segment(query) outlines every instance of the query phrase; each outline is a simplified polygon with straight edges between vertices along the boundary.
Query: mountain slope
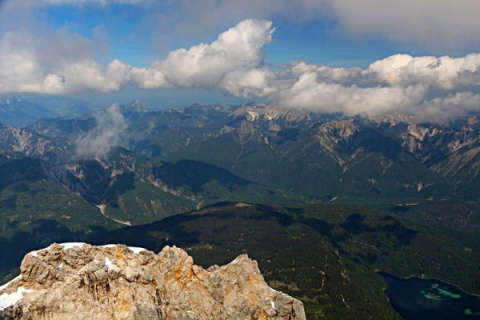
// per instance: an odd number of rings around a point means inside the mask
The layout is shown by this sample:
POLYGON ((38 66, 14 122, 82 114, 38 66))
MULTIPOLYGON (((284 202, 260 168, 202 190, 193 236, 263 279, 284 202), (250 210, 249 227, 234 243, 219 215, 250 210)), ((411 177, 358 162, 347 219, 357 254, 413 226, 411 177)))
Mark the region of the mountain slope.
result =
POLYGON ((480 118, 476 116, 468 116, 447 124, 422 124, 416 123, 411 119, 404 117, 400 120, 393 118, 382 119, 376 124, 382 132, 390 136, 425 165, 438 174, 452 181, 460 197, 466 199, 477 200, 480 189, 480 118))
MULTIPOLYGON (((411 119, 400 115, 373 120, 357 118, 340 119, 334 115, 329 116, 297 110, 290 110, 272 105, 221 106, 217 105, 207 106, 194 105, 185 109, 149 112, 137 101, 130 105, 119 108, 125 121, 126 129, 119 134, 118 144, 141 156, 175 163, 187 159, 219 166, 244 179, 263 185, 318 200, 339 199, 336 201, 372 201, 392 204, 451 198, 457 195, 473 199, 478 186, 478 127, 475 117, 449 125, 418 124, 411 119)), ((66 120, 57 119, 39 121, 29 128, 58 141, 73 141, 96 129, 95 119, 96 115, 92 113, 89 118, 66 120)))
POLYGON ((269 284, 301 299, 305 305, 308 319, 321 319, 323 314, 334 318, 349 319, 368 318, 369 315, 384 314, 386 319, 397 319, 381 290, 381 281, 375 280, 379 289, 373 299, 366 289, 348 280, 350 275, 337 251, 324 236, 302 223, 298 223, 288 215, 271 207, 237 203, 225 203, 206 208, 187 214, 177 215, 153 224, 123 229, 102 236, 96 243, 124 242, 134 246, 141 245, 152 250, 168 245, 176 245, 185 248, 199 264, 205 266, 212 263, 223 264, 233 259, 236 252, 242 252, 259 261, 260 268, 269 284), (345 301, 351 308, 345 307, 345 301))
POLYGON ((0 96, 0 123, 8 124, 17 127, 23 127, 32 123, 42 118, 55 117, 55 113, 52 112, 40 105, 18 97, 0 96))
POLYGON ((157 250, 165 245, 176 245, 185 248, 201 266, 214 263, 223 264, 234 258, 235 252, 244 252, 259 261, 261 270, 270 285, 287 291, 304 302, 308 319, 366 319, 370 318, 395 319, 399 318, 391 309, 383 291, 384 283, 375 270, 380 269, 403 277, 412 274, 433 276, 454 283, 471 292, 480 292, 480 278, 472 277, 480 265, 480 249, 475 237, 422 227, 388 216, 358 207, 335 205, 312 205, 297 210, 242 203, 222 203, 189 213, 173 216, 149 225, 125 228, 102 235, 96 240, 97 244, 116 242, 157 250))
POLYGON ((425 166, 393 140, 367 125, 364 121, 352 120, 333 120, 323 123, 290 123, 282 126, 274 120, 251 118, 244 117, 224 128, 216 135, 199 142, 189 144, 178 151, 165 154, 166 158, 173 161, 188 158, 221 166, 240 176, 262 184, 321 199, 360 197, 372 200, 382 198, 388 201, 408 201, 452 196, 454 191, 452 184, 425 166))

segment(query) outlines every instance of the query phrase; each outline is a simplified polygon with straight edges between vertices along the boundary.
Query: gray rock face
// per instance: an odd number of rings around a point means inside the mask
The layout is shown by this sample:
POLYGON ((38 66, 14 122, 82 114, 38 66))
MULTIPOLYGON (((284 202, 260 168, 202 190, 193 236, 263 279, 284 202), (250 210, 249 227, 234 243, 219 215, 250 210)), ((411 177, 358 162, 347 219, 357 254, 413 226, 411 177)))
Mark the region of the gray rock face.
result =
POLYGON ((21 265, 21 276, 0 288, 0 319, 50 319, 54 320, 99 319, 166 319, 170 320, 217 319, 285 319, 297 320, 306 319, 302 303, 294 298, 274 290, 267 285, 259 271, 257 263, 242 254, 226 266, 213 266, 206 270, 193 264, 193 259, 184 251, 175 247, 166 247, 158 254, 139 248, 130 248, 123 245, 114 245, 99 247, 81 243, 54 244, 45 249, 27 254, 21 265))

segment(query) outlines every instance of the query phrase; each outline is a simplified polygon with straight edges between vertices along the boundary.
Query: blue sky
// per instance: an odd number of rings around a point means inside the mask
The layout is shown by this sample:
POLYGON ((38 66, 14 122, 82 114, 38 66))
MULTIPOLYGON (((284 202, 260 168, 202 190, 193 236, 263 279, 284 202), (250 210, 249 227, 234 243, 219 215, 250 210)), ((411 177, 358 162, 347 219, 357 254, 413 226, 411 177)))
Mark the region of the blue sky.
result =
MULTIPOLYGON (((66 29, 93 41, 97 35, 103 34, 108 42, 109 52, 108 56, 98 57, 106 62, 110 59, 118 59, 134 65, 147 67, 150 62, 175 49, 190 47, 202 42, 213 42, 218 34, 244 19, 221 22, 209 32, 205 31, 190 35, 186 32, 172 35, 169 30, 152 30, 159 26, 150 21, 156 15, 151 13, 152 7, 148 6, 112 3, 106 6, 88 2, 83 5, 51 5, 38 9, 37 18, 50 29, 66 29)), ((255 16, 270 19, 274 22, 275 34, 273 41, 264 47, 266 63, 284 64, 294 60, 300 60, 312 63, 348 67, 367 67, 369 63, 398 52, 408 53, 429 52, 413 46, 399 45, 387 39, 373 35, 360 37, 348 35, 337 30, 338 22, 326 13, 317 19, 309 18, 298 21, 294 19, 290 20, 280 14, 266 14, 255 16)), ((252 18, 246 14, 245 18, 252 18)))
POLYGON ((342 112, 349 115, 378 115, 395 111, 407 112, 427 116, 440 113, 439 122, 454 115, 477 111, 480 64, 480 3, 476 0, 248 0, 68 0, 2 0, 0 6, 0 93, 9 94, 29 93, 73 96, 106 105, 138 99, 153 107, 172 107, 200 103, 242 103, 246 101, 264 101, 325 112, 342 112), (438 98, 432 97, 432 92, 441 92, 438 98))

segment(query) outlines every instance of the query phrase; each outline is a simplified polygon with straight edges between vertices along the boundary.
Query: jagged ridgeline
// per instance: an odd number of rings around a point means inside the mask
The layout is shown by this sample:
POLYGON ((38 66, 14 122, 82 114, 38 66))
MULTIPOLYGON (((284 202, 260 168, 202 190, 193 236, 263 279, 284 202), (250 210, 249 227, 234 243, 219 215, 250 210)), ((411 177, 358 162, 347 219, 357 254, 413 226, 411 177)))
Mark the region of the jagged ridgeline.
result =
MULTIPOLYGON (((221 106, 193 106, 178 110, 150 111, 138 101, 129 105, 87 112, 81 116, 37 120, 21 128, 6 124, 0 124, 0 268, 3 283, 14 276, 24 254, 31 250, 48 246, 53 242, 82 241, 135 244, 157 252, 165 245, 174 244, 186 249, 201 266, 227 263, 243 251, 257 260, 270 286, 287 291, 304 302, 308 319, 367 319, 381 314, 390 319, 398 318, 383 293, 384 282, 373 270, 381 269, 399 276, 414 274, 441 278, 472 292, 479 292, 479 251, 477 242, 480 223, 479 201, 479 123, 476 115, 447 124, 427 124, 399 114, 377 119, 352 118, 288 110, 269 105, 221 106), (353 204, 376 209, 382 213, 355 206, 341 205, 353 204)), ((8 108, 18 100, 11 99, 8 108)))
MULTIPOLYGON (((380 119, 342 118, 264 105, 238 106, 193 106, 179 110, 150 112, 137 101, 132 104, 107 111, 95 111, 73 119, 61 118, 40 120, 22 129, 6 126, 0 127, 1 147, 5 151, 58 163, 74 163, 90 161, 96 158, 104 160, 117 156, 109 154, 115 145, 125 148, 138 158, 144 157, 173 164, 185 160, 193 160, 222 168, 227 171, 216 170, 216 175, 203 178, 202 182, 215 180, 218 184, 206 185, 205 189, 218 191, 232 175, 267 189, 259 193, 250 183, 249 194, 259 194, 256 200, 263 202, 280 202, 286 198, 301 204, 307 201, 331 200, 354 203, 363 203, 387 206, 457 198, 475 203, 478 192, 478 144, 479 128, 477 116, 473 116, 445 125, 416 123, 413 119, 398 114, 380 119), (272 197, 267 194, 278 192, 272 197)), ((195 199, 195 205, 222 200, 217 193, 202 198, 195 194, 200 190, 197 185, 185 198, 195 199)), ((177 189, 187 183, 181 179, 173 185, 177 189)), ((111 171, 108 161, 104 161, 102 166, 111 171)), ((164 189, 173 190, 162 182, 164 189)), ((137 167, 130 166, 131 171, 137 171, 137 167)), ((205 166, 202 171, 210 171, 205 166)), ((189 173, 182 173, 187 178, 189 173)))

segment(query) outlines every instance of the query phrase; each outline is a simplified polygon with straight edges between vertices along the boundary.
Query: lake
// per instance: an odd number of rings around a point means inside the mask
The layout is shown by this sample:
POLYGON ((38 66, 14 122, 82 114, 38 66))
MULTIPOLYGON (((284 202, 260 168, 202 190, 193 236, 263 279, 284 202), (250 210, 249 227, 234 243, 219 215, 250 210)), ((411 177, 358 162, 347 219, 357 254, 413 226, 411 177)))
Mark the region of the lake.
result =
POLYGON ((453 286, 434 279, 425 279, 414 277, 404 279, 395 277, 387 273, 381 272, 380 273, 387 285, 385 291, 393 308, 406 320, 468 319, 466 320, 480 319, 480 297, 468 294, 461 290, 453 286))

